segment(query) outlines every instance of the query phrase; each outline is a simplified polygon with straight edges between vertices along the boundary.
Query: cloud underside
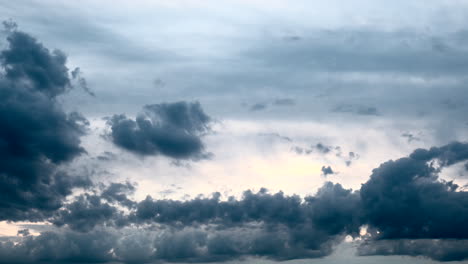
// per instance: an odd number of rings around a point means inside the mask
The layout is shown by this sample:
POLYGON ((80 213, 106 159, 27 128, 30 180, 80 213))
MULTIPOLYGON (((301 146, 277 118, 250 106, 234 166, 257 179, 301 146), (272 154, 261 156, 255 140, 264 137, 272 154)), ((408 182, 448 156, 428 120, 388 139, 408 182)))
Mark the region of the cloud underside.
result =
POLYGON ((195 160, 209 157, 209 154, 205 152, 203 143, 201 138, 203 134, 209 131, 209 127, 211 120, 209 116, 205 114, 199 102, 189 103, 182 101, 181 102, 146 105, 143 112, 137 116, 135 120, 127 118, 125 115, 115 115, 107 122, 111 127, 110 137, 114 144, 124 149, 140 155, 162 155, 176 159, 190 159, 195 160))
POLYGON ((66 64, 66 56, 59 50, 50 51, 28 34, 12 29, 7 38, 8 44, 7 48, 1 52, 0 59, 2 70, 0 77, 0 199, 0 220, 39 220, 61 207, 63 199, 70 194, 73 188, 86 186, 90 184, 88 179, 81 177, 72 177, 65 171, 59 170, 58 166, 64 164, 85 152, 80 145, 80 138, 85 132, 87 120, 78 113, 66 113, 58 102, 57 97, 72 88, 66 64))
POLYGON ((384 163, 374 170, 370 178, 359 191, 346 190, 341 185, 328 182, 313 196, 288 196, 282 193, 270 194, 265 188, 256 193, 247 190, 240 199, 230 198, 223 200, 218 192, 207 198, 198 198, 186 201, 168 200, 156 200, 149 197, 136 203, 126 196, 135 190, 130 183, 112 185, 98 193, 82 195, 59 210, 48 220, 60 228, 43 233, 36 237, 30 236, 15 238, 16 244, 11 242, 2 243, 0 249, 9 264, 14 255, 24 261, 82 261, 87 262, 120 261, 125 263, 159 261, 182 262, 200 262, 223 261, 248 257, 264 257, 276 260, 323 257, 332 253, 334 246, 343 241, 345 236, 360 237, 358 255, 399 255, 422 256, 441 261, 467 260, 468 230, 465 225, 468 220, 468 195, 452 182, 446 182, 438 178, 441 169, 468 160, 468 143, 452 143, 445 146, 428 149, 417 149, 407 157, 384 163), (367 226, 367 235, 358 235, 361 226, 367 226))
MULTIPOLYGON (((21 230, 21 237, 3 238, 0 244, 0 263, 22 263, 113 262, 138 263, 155 261, 188 262, 222 261, 247 257, 265 257, 277 260, 324 257, 332 253, 333 247, 347 236, 359 237, 360 227, 367 226, 368 231, 358 249, 360 255, 400 255, 423 256, 442 261, 467 259, 468 221, 468 194, 454 183, 441 180, 439 176, 442 169, 468 160, 468 143, 455 142, 444 146, 416 150, 407 157, 386 162, 374 169, 370 178, 359 191, 346 190, 341 185, 328 182, 313 196, 288 196, 282 193, 270 194, 265 188, 258 192, 246 191, 240 199, 230 197, 224 200, 218 192, 207 198, 198 198, 186 201, 156 200, 149 196, 142 201, 135 201, 130 198, 136 187, 131 183, 93 184, 89 178, 73 176, 65 170, 67 163, 86 152, 80 145, 80 138, 86 131, 87 120, 78 113, 66 113, 56 98, 72 88, 65 55, 59 51, 50 51, 28 34, 9 28, 7 49, 0 54, 2 69, 0 82, 0 220, 17 221, 46 221, 54 225, 37 236, 31 236, 28 230, 21 230), (82 188, 80 196, 70 197, 74 188, 82 188)), ((109 137, 117 146, 140 155, 162 155, 176 159, 198 159, 207 157, 201 137, 209 131, 210 117, 204 113, 199 103, 178 102, 147 105, 135 120, 119 114, 109 119, 110 132, 109 137)), ((314 149, 326 154, 332 149, 318 143, 314 149)), ((378 114, 376 109, 366 108, 362 114, 378 114)), ((324 167, 324 173, 333 172, 331 167, 324 167)), ((294 104, 291 100, 280 104, 294 104)))

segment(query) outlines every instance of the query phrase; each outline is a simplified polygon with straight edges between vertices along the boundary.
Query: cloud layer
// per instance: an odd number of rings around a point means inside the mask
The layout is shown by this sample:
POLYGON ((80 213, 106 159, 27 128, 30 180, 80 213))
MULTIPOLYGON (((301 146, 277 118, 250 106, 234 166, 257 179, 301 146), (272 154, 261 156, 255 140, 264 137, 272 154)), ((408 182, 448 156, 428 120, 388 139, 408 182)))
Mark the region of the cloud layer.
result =
MULTIPOLYGON (((219 262, 254 257, 285 260, 328 256, 348 236, 355 237, 359 255, 398 255, 421 256, 441 261, 468 260, 468 193, 453 181, 445 181, 439 176, 450 167, 468 162, 468 143, 456 142, 428 149, 417 149, 407 156, 379 164, 359 190, 346 189, 339 183, 326 182, 315 194, 302 197, 281 192, 271 193, 265 189, 244 191, 241 197, 223 197, 220 192, 185 200, 156 199, 149 195, 143 200, 132 199, 138 185, 130 181, 120 182, 93 183, 91 176, 77 176, 66 166, 87 152, 81 145, 81 139, 86 133, 89 121, 77 112, 67 113, 59 98, 73 88, 72 79, 91 95, 88 85, 78 68, 70 72, 67 66, 67 56, 61 51, 47 49, 31 35, 17 30, 16 26, 10 22, 6 24, 7 46, 0 54, 0 220, 14 221, 48 222, 39 236, 35 236, 27 229, 20 229, 16 237, 0 238, 0 263, 86 263, 113 262, 134 263, 157 262, 219 262), (360 232, 364 226, 367 234, 360 232)), ((306 66, 315 69, 322 68, 339 74, 356 70, 379 74, 397 72, 401 74, 431 75, 435 72, 445 72, 458 78, 467 67, 463 61, 464 49, 454 49, 436 40, 423 44, 404 33, 361 32, 362 37, 373 42, 363 43, 354 39, 344 39, 336 32, 321 32, 324 43, 300 37, 289 38, 289 44, 298 46, 284 54, 276 51, 283 44, 274 43, 262 50, 253 49, 243 55, 264 58, 258 62, 266 66, 290 64, 292 71, 306 66), (388 41, 385 54, 379 49, 363 49, 358 47, 408 36, 409 44, 388 41), (352 44, 348 48, 341 45, 343 41, 352 44), (424 56, 424 60, 407 59, 424 56), (453 70, 448 64, 461 66, 453 70), (438 51, 438 57, 428 56, 438 51)), ((213 156, 206 151, 204 136, 212 131, 213 118, 207 115, 199 102, 179 101, 171 103, 147 104, 135 118, 120 114, 107 119, 109 133, 104 136, 114 145, 139 157, 166 157, 178 161, 207 159, 213 156)), ((324 157, 335 155, 348 164, 361 157, 354 152, 343 155, 341 148, 318 143, 307 148, 297 146, 292 149, 298 154, 319 154, 324 157)), ((380 118, 380 110, 370 104, 340 104, 331 111, 380 118)), ((276 100, 251 105, 250 110, 260 114, 273 107, 288 110, 298 107, 296 99, 275 96, 276 100)), ((111 163, 115 155, 105 150, 95 161, 111 163)), ((320 168, 324 176, 338 173, 328 164, 320 168)), ((452 43, 463 36, 461 31, 449 36, 452 43)), ((292 143, 290 138, 271 133, 261 136, 273 136, 292 143)))

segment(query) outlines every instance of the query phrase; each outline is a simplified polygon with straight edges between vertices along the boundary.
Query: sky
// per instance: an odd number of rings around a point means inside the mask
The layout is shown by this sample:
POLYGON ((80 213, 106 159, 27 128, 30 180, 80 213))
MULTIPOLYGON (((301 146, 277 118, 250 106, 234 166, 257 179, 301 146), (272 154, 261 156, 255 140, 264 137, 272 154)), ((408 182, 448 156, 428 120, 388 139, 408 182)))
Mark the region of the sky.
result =
POLYGON ((0 164, 0 263, 289 263, 468 263, 468 62, 468 0, 399 1, 365 0, 336 1, 294 0, 107 0, 95 1, 20 0, 0 2, 0 164))

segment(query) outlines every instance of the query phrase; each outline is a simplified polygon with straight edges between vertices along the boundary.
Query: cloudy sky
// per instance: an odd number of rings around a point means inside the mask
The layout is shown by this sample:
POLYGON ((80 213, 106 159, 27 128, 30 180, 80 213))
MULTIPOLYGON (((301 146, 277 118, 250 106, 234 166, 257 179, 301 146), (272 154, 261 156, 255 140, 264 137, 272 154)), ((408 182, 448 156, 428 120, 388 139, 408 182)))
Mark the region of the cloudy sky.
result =
POLYGON ((290 264, 321 263, 468 263, 468 29, 468 0, 403 1, 363 0, 338 1, 284 0, 111 0, 93 1, 17 0, 0 2, 0 151, 0 263, 273 263, 280 261, 290 264))

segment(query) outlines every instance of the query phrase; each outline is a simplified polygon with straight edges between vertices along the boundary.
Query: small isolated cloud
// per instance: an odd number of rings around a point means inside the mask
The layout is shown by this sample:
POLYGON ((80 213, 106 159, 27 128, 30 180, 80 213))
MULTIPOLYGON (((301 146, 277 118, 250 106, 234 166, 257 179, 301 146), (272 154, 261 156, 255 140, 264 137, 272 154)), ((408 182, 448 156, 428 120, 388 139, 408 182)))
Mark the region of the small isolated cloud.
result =
POLYGON ((351 165, 353 161, 358 160, 360 158, 359 154, 358 154, 354 152, 349 152, 348 155, 347 160, 345 162, 347 166, 350 166, 351 165))
POLYGON ((29 229, 22 229, 17 231, 17 236, 29 236, 30 234, 30 233, 29 229))
POLYGON ((322 166, 321 170, 323 175, 326 177, 326 176, 331 175, 336 173, 332 170, 331 166, 322 166))
POLYGON ((289 35, 291 36, 287 36, 283 37, 283 40, 290 42, 294 42, 302 40, 302 37, 297 35, 289 35))
POLYGON ((124 115, 115 115, 108 121, 111 131, 109 136, 113 143, 124 149, 140 155, 161 155, 176 159, 190 159, 195 160, 208 158, 210 153, 206 153, 202 138, 210 129, 211 119, 203 110, 201 106, 198 102, 189 102, 181 101, 181 102, 147 105, 143 108, 143 112, 138 115, 135 120, 128 118, 124 115))
POLYGON ((341 104, 343 105, 339 105, 332 109, 332 112, 345 113, 349 113, 359 115, 377 116, 380 115, 380 114, 377 108, 372 106, 353 105, 347 104, 341 104))
POLYGON ((310 154, 314 152, 317 152, 321 154, 327 154, 331 152, 333 148, 332 146, 328 146, 323 144, 324 143, 318 143, 314 146, 313 146, 305 148, 297 146, 296 146, 291 149, 298 154, 306 154, 306 155, 310 154))
POLYGON ((414 141, 419 141, 421 140, 420 137, 408 132, 406 132, 401 135, 404 138, 406 138, 408 143, 410 143, 414 141))
POLYGON ((285 141, 292 142, 292 139, 289 137, 280 135, 279 133, 259 133, 258 136, 270 138, 273 138, 285 141))
POLYGON ((8 32, 6 48, 0 54, 1 73, 0 79, 0 220, 8 220, 17 221, 22 220, 39 221, 46 217, 61 206, 64 198, 71 193, 73 188, 87 186, 91 182, 85 177, 73 177, 59 168, 87 151, 80 144, 80 139, 86 132, 88 121, 78 113, 66 113, 57 98, 72 88, 70 76, 66 63, 67 59, 65 53, 59 50, 50 50, 29 34, 17 30, 17 26, 10 21, 4 23, 8 32))
POLYGON ((267 108, 267 104, 263 103, 257 103, 249 107, 249 111, 261 111, 266 109, 267 108))
POLYGON ((95 93, 89 88, 86 80, 82 75, 82 73, 79 67, 76 67, 72 72, 71 70, 72 79, 77 81, 79 87, 83 89, 86 93, 94 97, 95 97, 95 93))
POLYGON ((292 106, 296 104, 295 100, 293 99, 288 98, 285 98, 281 99, 277 99, 273 101, 273 105, 278 106, 292 106))
POLYGON ((325 154, 329 153, 330 152, 332 147, 324 145, 325 144, 319 143, 317 145, 316 143, 315 149, 319 152, 325 154))

